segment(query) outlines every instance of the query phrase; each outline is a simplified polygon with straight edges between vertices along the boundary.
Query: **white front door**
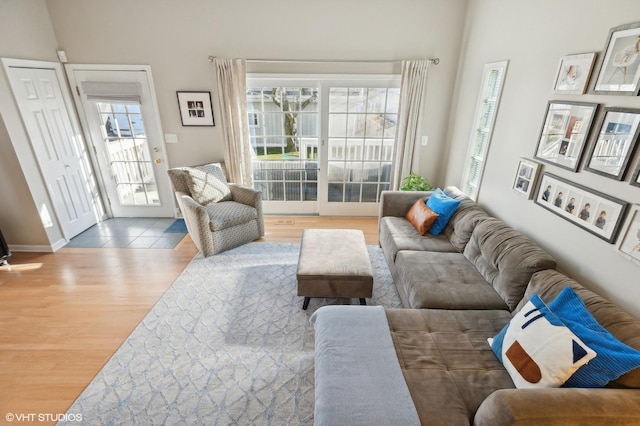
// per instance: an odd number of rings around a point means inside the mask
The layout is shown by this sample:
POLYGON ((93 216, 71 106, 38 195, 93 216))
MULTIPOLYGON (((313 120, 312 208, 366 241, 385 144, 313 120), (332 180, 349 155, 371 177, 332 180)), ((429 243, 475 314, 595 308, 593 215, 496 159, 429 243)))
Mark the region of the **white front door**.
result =
POLYGON ((83 113, 81 117, 95 150, 95 160, 99 169, 106 208, 110 217, 173 217, 175 213, 172 189, 168 178, 164 144, 150 71, 145 69, 127 70, 118 69, 114 70, 97 69, 93 66, 69 65, 67 69, 71 84, 76 87, 76 101, 83 113))
POLYGON ((97 219, 91 188, 90 172, 87 168, 86 160, 86 149, 79 127, 74 124, 61 90, 61 86, 55 68, 31 68, 9 65, 7 71, 11 85, 40 168, 40 172, 48 190, 64 237, 68 240, 95 224, 97 219))

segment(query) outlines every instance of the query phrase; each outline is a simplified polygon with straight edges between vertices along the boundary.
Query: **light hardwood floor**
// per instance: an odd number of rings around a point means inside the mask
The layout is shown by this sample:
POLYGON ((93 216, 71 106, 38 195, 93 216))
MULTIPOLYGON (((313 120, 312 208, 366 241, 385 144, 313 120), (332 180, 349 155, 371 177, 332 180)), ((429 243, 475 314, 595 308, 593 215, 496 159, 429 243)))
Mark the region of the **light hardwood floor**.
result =
MULTIPOLYGON (((8 414, 63 414, 198 252, 188 236, 174 249, 90 249, 64 248, 55 253, 13 253, 10 267, 0 267, 0 424, 5 425, 8 414)), ((377 218, 303 217, 267 216, 265 220, 265 236, 259 242, 299 242, 303 228, 350 228, 363 230, 367 244, 377 244, 377 218)), ((32 424, 53 424, 53 422, 36 422, 32 424)))

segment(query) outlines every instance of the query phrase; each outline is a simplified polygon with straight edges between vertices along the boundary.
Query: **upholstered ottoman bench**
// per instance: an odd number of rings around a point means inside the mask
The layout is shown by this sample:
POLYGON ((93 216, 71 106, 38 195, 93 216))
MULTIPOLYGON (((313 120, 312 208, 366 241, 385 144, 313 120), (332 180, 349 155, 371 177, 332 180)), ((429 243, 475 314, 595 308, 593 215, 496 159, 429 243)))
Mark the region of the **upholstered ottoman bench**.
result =
POLYGON ((361 306, 366 304, 365 297, 372 297, 373 281, 373 275, 370 261, 363 232, 359 230, 329 229, 304 229, 297 268, 298 296, 304 296, 303 309, 307 309, 311 297, 336 298, 359 298, 361 306))

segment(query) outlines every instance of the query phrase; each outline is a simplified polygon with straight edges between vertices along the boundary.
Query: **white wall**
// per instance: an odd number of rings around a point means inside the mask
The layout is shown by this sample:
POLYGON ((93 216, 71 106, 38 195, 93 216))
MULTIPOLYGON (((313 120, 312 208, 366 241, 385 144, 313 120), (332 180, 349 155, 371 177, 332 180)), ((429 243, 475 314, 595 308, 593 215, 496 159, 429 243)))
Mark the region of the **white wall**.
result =
MULTIPOLYGON (((429 96, 424 132, 430 136, 429 146, 421 152, 420 169, 435 179, 441 165, 440 158, 446 133, 446 125, 453 89, 467 0, 324 0, 302 2, 293 0, 180 1, 174 0, 113 0, 100 2, 81 0, 47 1, 57 39, 72 63, 145 64, 152 67, 164 132, 177 134, 181 143, 167 146, 170 166, 188 165, 224 158, 221 126, 210 128, 182 127, 176 100, 176 90, 210 90, 214 96, 214 116, 219 116, 213 68, 207 57, 211 55, 226 57, 282 59, 376 59, 392 60, 440 57, 441 64, 433 68, 428 88, 429 96)), ((270 66, 249 64, 248 71, 317 72, 313 67, 297 65, 270 66)), ((355 69, 344 66, 322 67, 322 71, 339 72, 355 69)), ((387 72, 389 67, 377 67, 374 72, 387 72)))
MULTIPOLYGON (((532 238, 556 257, 560 269, 599 293, 618 303, 640 318, 640 266, 625 259, 615 252, 613 246, 520 196, 511 189, 519 157, 533 158, 547 102, 554 99, 600 103, 602 107, 609 106, 640 108, 640 98, 627 96, 571 95, 553 94, 551 89, 560 57, 569 54, 603 51, 610 28, 640 21, 640 3, 636 0, 584 0, 576 3, 563 0, 540 0, 533 2, 505 0, 470 0, 455 104, 451 111, 448 159, 444 182, 459 185, 477 97, 483 65, 488 62, 509 59, 509 67, 478 201, 489 211, 532 238)), ((629 185, 630 172, 624 182, 618 182, 580 169, 576 174, 545 163, 543 170, 632 203, 640 203, 640 188, 629 185)), ((640 150, 631 165, 632 171, 640 159, 640 150)))
MULTIPOLYGON (((51 213, 53 210, 44 184, 33 183, 29 187, 18 157, 30 174, 39 174, 37 163, 31 150, 29 140, 12 93, 4 69, 0 66, 0 201, 0 227, 9 245, 45 249, 62 238, 60 231, 53 227, 45 228, 37 212, 44 207, 51 213)), ((0 57, 41 60, 46 61, 57 61, 56 52, 57 44, 44 0, 0 0, 0 57)))

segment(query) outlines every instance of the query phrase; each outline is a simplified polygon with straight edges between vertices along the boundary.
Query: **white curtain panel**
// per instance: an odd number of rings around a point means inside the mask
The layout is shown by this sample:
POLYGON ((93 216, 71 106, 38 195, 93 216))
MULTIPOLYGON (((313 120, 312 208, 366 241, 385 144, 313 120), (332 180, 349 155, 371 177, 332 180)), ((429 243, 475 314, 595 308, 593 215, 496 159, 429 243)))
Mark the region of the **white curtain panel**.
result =
POLYGON ((421 128, 429 62, 428 60, 406 61, 402 61, 401 85, 399 112, 393 163, 394 164, 391 179, 391 189, 396 191, 400 188, 403 178, 409 175, 412 169, 415 147, 421 136, 421 128))
POLYGON ((221 121, 225 143, 225 164, 230 181, 252 187, 252 172, 251 168, 252 150, 249 138, 246 98, 246 61, 242 59, 227 59, 215 58, 214 63, 216 70, 216 75, 221 114, 221 121))

